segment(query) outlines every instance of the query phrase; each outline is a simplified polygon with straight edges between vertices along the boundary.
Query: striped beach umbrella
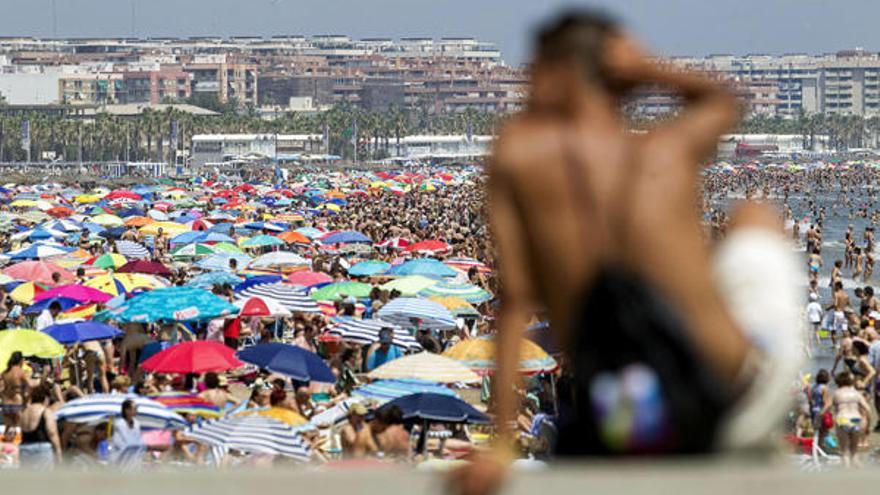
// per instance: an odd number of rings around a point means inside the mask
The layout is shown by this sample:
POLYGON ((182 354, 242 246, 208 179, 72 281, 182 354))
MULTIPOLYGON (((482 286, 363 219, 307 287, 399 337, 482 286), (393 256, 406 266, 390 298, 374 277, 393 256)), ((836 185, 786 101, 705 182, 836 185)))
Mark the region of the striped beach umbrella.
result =
POLYGON ((435 382, 413 379, 396 379, 392 380, 378 380, 358 388, 351 392, 354 397, 361 397, 382 403, 415 393, 433 393, 453 396, 457 396, 455 392, 449 388, 435 382))
POLYGON ((445 297, 455 297, 460 298, 472 304, 480 304, 493 298, 492 294, 476 285, 465 283, 459 283, 442 281, 435 284, 430 285, 419 291, 419 295, 426 297, 436 296, 445 297))
POLYGON ((275 251, 258 257, 251 262, 250 267, 255 268, 268 268, 273 267, 282 268, 308 266, 312 265, 310 261, 295 253, 287 251, 275 251))
POLYGON ((213 254, 216 252, 214 248, 208 244, 196 243, 185 245, 180 247, 171 252, 171 256, 176 259, 193 258, 205 256, 213 254))
POLYGON ((236 450, 253 454, 264 454, 285 456, 306 463, 311 457, 311 449, 294 428, 276 419, 255 415, 248 415, 219 419, 192 426, 185 432, 186 436, 201 443, 227 450, 236 450))
POLYGON ((146 259, 150 258, 150 253, 148 249, 141 244, 133 241, 124 240, 120 240, 116 242, 117 251, 122 255, 129 259, 146 259))
MULTIPOLYGON (((443 355, 461 363, 480 374, 488 374, 495 370, 495 344, 492 336, 482 336, 478 338, 463 340, 445 351, 443 355)), ((558 365, 554 358, 532 341, 525 339, 521 339, 518 369, 521 374, 533 374, 551 372, 557 369, 558 365)))
POLYGON ((392 300, 378 311, 378 315, 381 319, 395 323, 405 328, 447 329, 456 329, 456 322, 454 316, 442 305, 432 300, 403 297, 392 300))
POLYGON ((316 313, 320 312, 318 305, 311 299, 303 293, 288 285, 279 282, 274 283, 254 285, 240 292, 235 296, 238 298, 247 298, 257 296, 267 298, 275 301, 288 310, 292 312, 297 312, 316 313))
POLYGON ((334 325, 327 333, 338 337, 345 341, 362 345, 369 345, 379 341, 379 332, 384 328, 390 328, 394 330, 393 344, 407 350, 416 351, 422 350, 421 346, 409 332, 392 323, 376 319, 368 319, 364 320, 347 317, 336 317, 332 319, 334 325))
POLYGON ((474 383, 481 380, 480 376, 459 362, 443 356, 427 352, 421 352, 389 361, 368 373, 368 377, 372 379, 415 379, 440 383, 474 383))
POLYGON ((182 392, 166 392, 156 395, 150 396, 149 398, 158 402, 178 414, 189 414, 205 418, 217 419, 221 416, 220 409, 212 403, 195 395, 182 392))
POLYGON ((144 428, 179 428, 186 427, 188 423, 179 415, 157 401, 148 398, 135 395, 113 394, 91 394, 66 403, 56 413, 57 419, 64 420, 74 423, 94 423, 121 416, 122 403, 126 400, 133 400, 137 406, 137 413, 136 418, 144 428))

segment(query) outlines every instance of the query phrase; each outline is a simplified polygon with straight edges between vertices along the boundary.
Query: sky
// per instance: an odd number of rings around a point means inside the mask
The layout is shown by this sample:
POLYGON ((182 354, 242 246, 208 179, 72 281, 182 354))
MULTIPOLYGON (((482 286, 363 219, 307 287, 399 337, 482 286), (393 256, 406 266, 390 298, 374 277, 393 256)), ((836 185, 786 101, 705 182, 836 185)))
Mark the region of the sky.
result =
POLYGON ((873 0, 607 0, 575 1, 545 0, 0 0, 0 36, 20 35, 74 37, 105 36, 166 36, 318 34, 347 34, 354 37, 449 36, 471 36, 498 44, 506 61, 515 65, 528 58, 532 30, 541 22, 569 7, 586 6, 603 8, 621 20, 627 28, 661 55, 702 55, 716 53, 821 53, 857 47, 880 51, 880 29, 876 29, 876 19, 880 18, 880 2, 873 0), (52 6, 54 2, 57 14, 53 25, 52 6), (136 14, 132 23, 132 5, 136 14))

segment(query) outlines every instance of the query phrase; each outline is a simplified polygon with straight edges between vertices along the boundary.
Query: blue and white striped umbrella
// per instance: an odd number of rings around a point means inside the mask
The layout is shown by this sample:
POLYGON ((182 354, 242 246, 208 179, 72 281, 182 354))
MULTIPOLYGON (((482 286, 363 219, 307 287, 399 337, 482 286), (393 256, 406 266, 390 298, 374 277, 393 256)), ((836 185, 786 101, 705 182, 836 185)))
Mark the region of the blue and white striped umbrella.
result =
POLYGON ((148 249, 139 243, 133 241, 123 240, 116 241, 116 246, 119 253, 129 259, 150 259, 150 253, 148 249))
POLYGON ((236 450, 248 453, 278 455, 289 457, 302 462, 310 461, 312 453, 310 447, 294 428, 276 419, 254 415, 224 418, 195 425, 186 431, 185 436, 204 444, 229 450, 236 450))
POLYGON ((11 236, 12 241, 18 241, 27 240, 33 242, 37 241, 56 240, 66 239, 69 235, 65 232, 40 227, 34 229, 22 231, 11 236))
POLYGON ((395 299, 389 302, 378 311, 378 316, 382 319, 399 325, 405 328, 422 328, 442 330, 456 328, 456 322, 454 317, 443 305, 430 300, 404 297, 395 299))
POLYGON ((75 423, 94 423, 121 416, 122 403, 128 399, 134 400, 137 405, 137 413, 136 418, 144 428, 181 428, 189 425, 185 419, 162 404, 158 402, 147 398, 134 395, 112 394, 94 394, 70 401, 61 407, 56 413, 57 419, 69 421, 75 423))
POLYGON ((458 397, 454 391, 447 387, 438 383, 424 380, 412 379, 387 379, 385 380, 378 380, 360 387, 352 392, 352 396, 362 397, 383 403, 397 398, 416 393, 433 393, 458 397))
POLYGON ((66 219, 60 219, 45 223, 41 227, 48 230, 54 230, 64 232, 75 232, 83 230, 83 227, 79 224, 70 220, 66 219))
POLYGON ((295 289, 291 286, 278 282, 280 283, 273 283, 254 285, 236 294, 236 299, 257 296, 267 298, 274 300, 290 311, 295 312, 299 312, 318 313, 320 310, 316 302, 303 293, 295 289))
POLYGON ((10 252, 5 254, 12 260, 28 260, 43 259, 66 254, 76 250, 74 248, 52 243, 35 243, 22 249, 10 252))
POLYGON ((411 351, 419 351, 423 348, 408 331, 401 328, 396 324, 378 319, 369 319, 363 320, 346 317, 336 317, 332 319, 335 326, 329 330, 330 334, 340 337, 344 341, 362 345, 369 345, 379 340, 379 333, 382 328, 392 328, 394 331, 393 344, 411 351))
POLYGON ((228 284, 231 286, 235 286, 243 280, 241 277, 237 276, 230 272, 218 270, 205 273, 196 276, 186 282, 186 285, 205 289, 209 289, 216 285, 221 285, 228 284))

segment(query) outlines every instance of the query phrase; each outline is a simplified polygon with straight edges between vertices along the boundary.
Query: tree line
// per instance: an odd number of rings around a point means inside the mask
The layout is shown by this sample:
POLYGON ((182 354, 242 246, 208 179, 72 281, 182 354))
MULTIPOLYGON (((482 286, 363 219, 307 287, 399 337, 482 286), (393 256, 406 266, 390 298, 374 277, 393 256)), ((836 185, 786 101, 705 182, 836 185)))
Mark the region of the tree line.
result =
POLYGON ((0 106, 0 162, 24 161, 28 155, 22 144, 22 120, 29 122, 31 155, 33 161, 39 161, 47 151, 59 161, 144 161, 171 162, 175 156, 173 144, 178 151, 191 149, 192 136, 198 134, 264 133, 269 134, 314 134, 326 139, 329 153, 347 158, 380 159, 395 155, 400 137, 416 134, 490 134, 494 132, 499 115, 489 112, 473 110, 443 113, 433 112, 427 105, 410 108, 391 107, 383 111, 367 111, 341 102, 325 112, 314 113, 292 112, 279 113, 270 119, 261 117, 254 108, 243 111, 226 111, 216 116, 194 115, 169 107, 162 111, 147 108, 139 116, 125 117, 101 113, 89 118, 34 113, 23 115, 3 115, 0 106), (176 121, 177 141, 172 143, 172 129, 176 121))

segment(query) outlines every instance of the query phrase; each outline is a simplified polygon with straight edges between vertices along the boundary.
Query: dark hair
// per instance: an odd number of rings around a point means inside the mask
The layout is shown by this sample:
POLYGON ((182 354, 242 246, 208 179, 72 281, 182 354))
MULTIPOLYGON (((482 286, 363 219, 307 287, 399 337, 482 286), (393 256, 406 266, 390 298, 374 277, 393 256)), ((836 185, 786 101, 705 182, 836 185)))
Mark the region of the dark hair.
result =
POLYGON ((854 384, 854 376, 848 371, 842 371, 835 376, 835 384, 840 387, 850 386, 854 384))
POLYGON ((56 311, 60 312, 62 310, 62 306, 60 302, 56 300, 53 300, 48 307, 49 311, 56 311))
POLYGON ((131 399, 127 399, 122 403, 121 408, 121 413, 124 417, 126 411, 131 409, 135 406, 135 402, 131 399))
POLYGON ((404 416, 402 411, 397 405, 381 408, 374 413, 374 417, 382 423, 388 425, 403 424, 404 420, 404 416))
POLYGON ((43 385, 33 388, 30 392, 30 403, 35 404, 41 403, 47 399, 50 395, 50 391, 48 387, 43 385))
POLYGON ((869 296, 873 296, 874 295, 874 291, 873 287, 869 286, 865 286, 863 292, 869 296))
POLYGON ((270 395, 270 405, 275 406, 284 402, 287 400, 287 394, 284 390, 278 389, 274 389, 270 395))
POLYGON ((815 380, 817 384, 826 384, 830 382, 830 374, 827 369, 821 369, 817 372, 815 380))
POLYGON ((14 351, 9 358, 7 364, 7 369, 17 365, 20 365, 23 361, 23 355, 21 351, 14 351))
POLYGON ((204 378, 205 384, 208 389, 214 389, 218 388, 220 383, 219 378, 217 374, 213 372, 206 373, 204 378))
POLYGON ((618 25, 611 17, 593 10, 578 10, 566 13, 542 27, 537 34, 535 51, 536 59, 544 62, 574 64, 585 81, 605 86, 609 85, 603 65, 604 45, 610 35, 618 31, 618 25))

